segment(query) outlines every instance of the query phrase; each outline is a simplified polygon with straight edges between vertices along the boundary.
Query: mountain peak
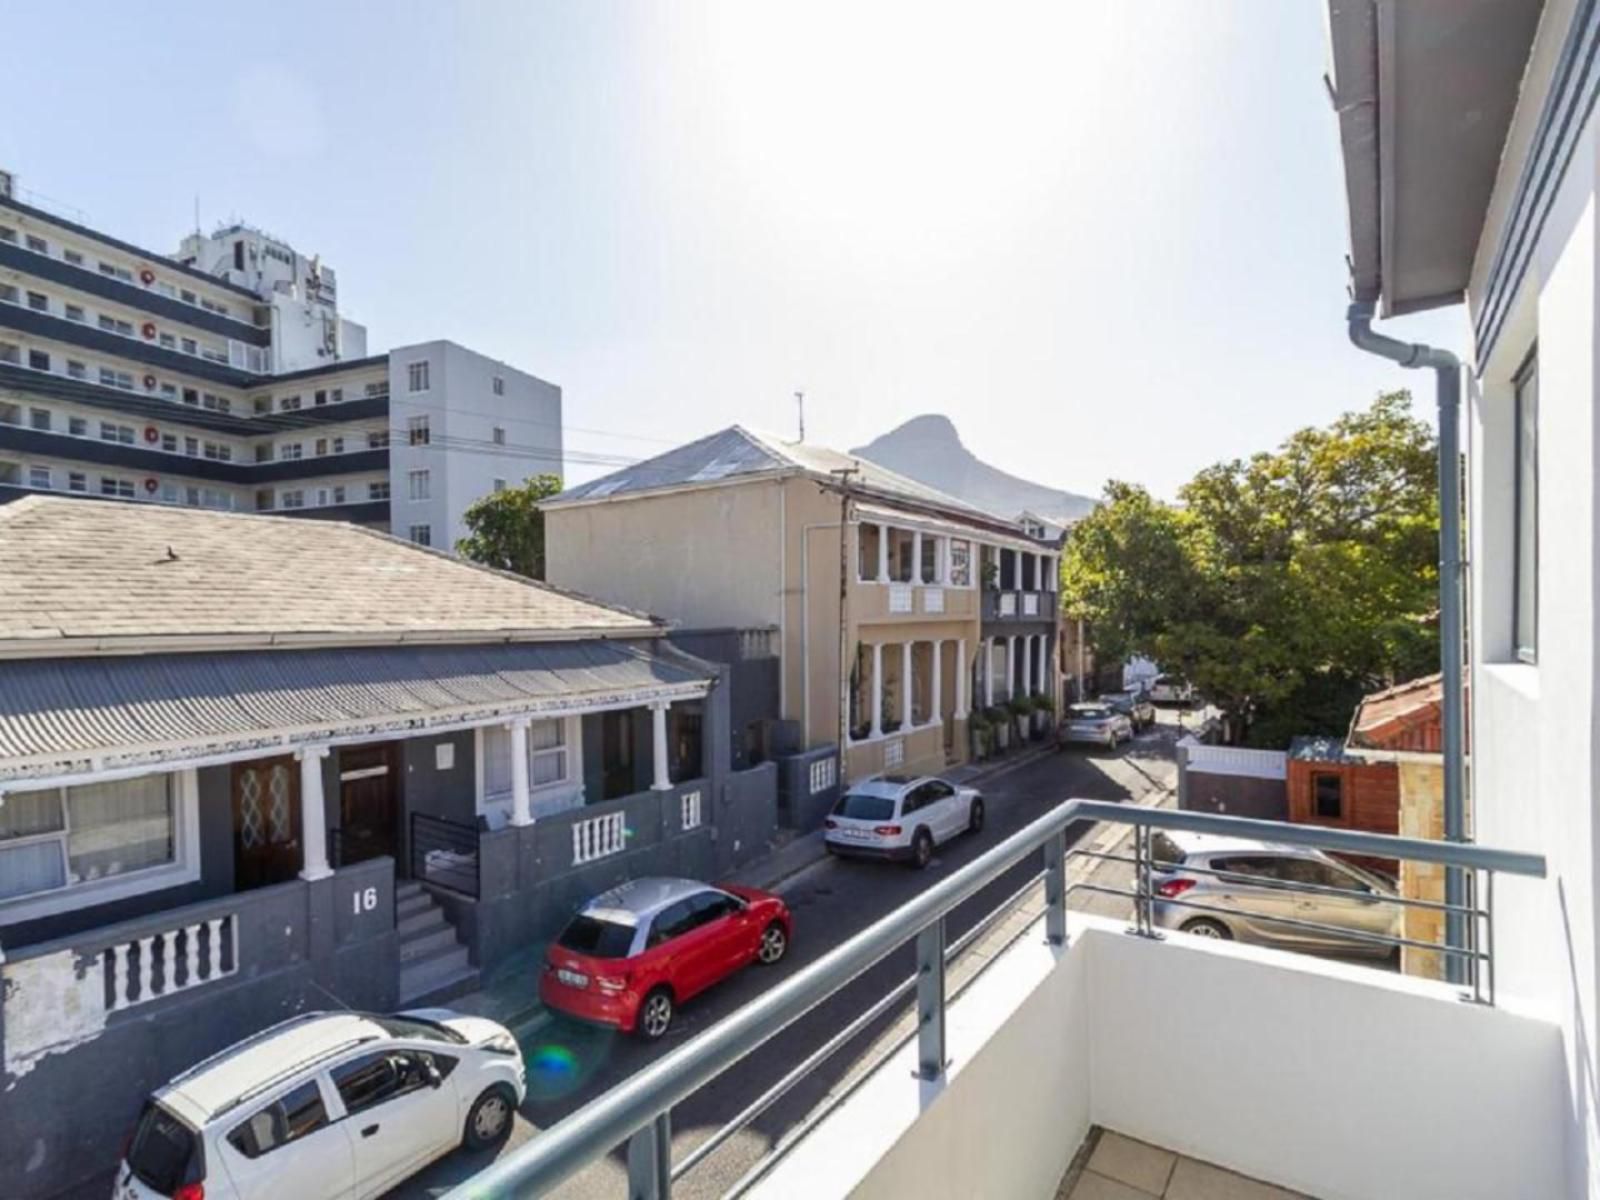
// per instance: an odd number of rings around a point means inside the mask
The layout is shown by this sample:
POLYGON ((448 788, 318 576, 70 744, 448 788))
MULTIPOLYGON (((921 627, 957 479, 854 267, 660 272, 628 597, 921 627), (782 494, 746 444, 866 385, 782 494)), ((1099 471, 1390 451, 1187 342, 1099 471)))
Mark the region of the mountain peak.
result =
POLYGON ((1092 498, 1025 480, 983 462, 963 445, 955 425, 944 414, 921 414, 850 453, 1002 516, 1015 517, 1025 510, 1048 519, 1075 519, 1091 511, 1097 502, 1092 498))

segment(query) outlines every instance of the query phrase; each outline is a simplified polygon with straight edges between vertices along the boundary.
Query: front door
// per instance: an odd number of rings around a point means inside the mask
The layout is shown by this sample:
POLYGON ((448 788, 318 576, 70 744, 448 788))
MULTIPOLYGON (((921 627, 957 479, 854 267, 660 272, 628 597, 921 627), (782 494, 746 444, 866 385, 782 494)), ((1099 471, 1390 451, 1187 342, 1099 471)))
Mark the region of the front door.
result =
POLYGON ((601 713, 603 784, 603 799, 613 799, 631 794, 634 790, 634 713, 630 710, 612 710, 601 713))
POLYGON ((396 857, 399 777, 399 743, 389 742, 346 748, 339 752, 340 789, 338 862, 345 865, 381 856, 396 857))
POLYGON ((299 764, 290 756, 236 763, 232 775, 235 881, 236 891, 282 882, 294 878, 302 867, 299 782, 299 764))

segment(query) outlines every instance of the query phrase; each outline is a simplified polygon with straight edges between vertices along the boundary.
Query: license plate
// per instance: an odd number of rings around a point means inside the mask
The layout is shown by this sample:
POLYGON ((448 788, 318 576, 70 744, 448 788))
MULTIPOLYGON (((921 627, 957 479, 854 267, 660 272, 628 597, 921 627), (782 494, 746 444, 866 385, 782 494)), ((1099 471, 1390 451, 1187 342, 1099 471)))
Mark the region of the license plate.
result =
POLYGON ((865 840, 872 836, 868 831, 856 828, 846 827, 840 831, 844 837, 855 840, 865 840))
POLYGON ((565 969, 558 969, 557 976, 559 981, 569 986, 584 989, 590 980, 587 975, 565 969))

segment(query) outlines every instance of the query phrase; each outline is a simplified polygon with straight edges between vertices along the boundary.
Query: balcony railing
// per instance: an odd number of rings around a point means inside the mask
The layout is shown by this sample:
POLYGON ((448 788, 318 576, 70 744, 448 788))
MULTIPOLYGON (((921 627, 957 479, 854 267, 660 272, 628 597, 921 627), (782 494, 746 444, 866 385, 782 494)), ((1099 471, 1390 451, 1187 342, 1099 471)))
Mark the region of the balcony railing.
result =
MULTIPOLYGON (((694 1039, 500 1160, 448 1195, 458 1200, 487 1195, 544 1195, 572 1174, 626 1141, 630 1195, 667 1200, 672 1184, 768 1109, 840 1048, 915 993, 916 1076, 924 1087, 946 1074, 946 969, 953 959, 1010 913, 1015 903, 1043 883, 1045 938, 1055 948, 1067 945, 1068 831, 1081 822, 1099 821, 1134 826, 1134 854, 1120 858, 1134 867, 1134 887, 1115 891, 1134 900, 1134 933, 1147 943, 1155 939, 1152 831, 1162 828, 1292 844, 1365 857, 1427 862, 1484 876, 1484 904, 1457 907, 1469 920, 1466 944, 1431 948, 1466 965, 1472 998, 1487 1008, 1493 999, 1493 881, 1496 873, 1544 877, 1543 856, 1459 844, 1075 799, 1061 805, 694 1039), (672 1162, 670 1110, 899 948, 915 941, 916 971, 835 1034, 677 1163, 672 1162), (1017 863, 1042 852, 1042 871, 952 944, 947 943, 946 924, 954 910, 1017 863)), ((847 1088, 791 1130, 730 1191, 740 1195, 844 1099, 847 1088)), ((1400 936, 1372 935, 1390 945, 1412 944, 1400 936)), ((897 1043, 869 1072, 900 1051, 897 1043)), ((1097 850, 1091 857, 1120 857, 1097 850)))

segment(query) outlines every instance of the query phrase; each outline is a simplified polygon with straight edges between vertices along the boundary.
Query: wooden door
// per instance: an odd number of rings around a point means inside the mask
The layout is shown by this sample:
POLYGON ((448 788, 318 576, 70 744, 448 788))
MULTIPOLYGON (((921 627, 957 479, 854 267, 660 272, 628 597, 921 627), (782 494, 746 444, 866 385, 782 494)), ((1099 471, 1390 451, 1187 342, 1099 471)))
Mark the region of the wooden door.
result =
POLYGON ((232 775, 235 882, 238 891, 293 879, 302 867, 299 765, 291 756, 235 764, 232 775))
POLYGON ((389 742, 345 748, 339 752, 340 791, 339 814, 340 863, 344 865, 386 855, 394 857, 398 848, 399 776, 399 743, 389 742))

